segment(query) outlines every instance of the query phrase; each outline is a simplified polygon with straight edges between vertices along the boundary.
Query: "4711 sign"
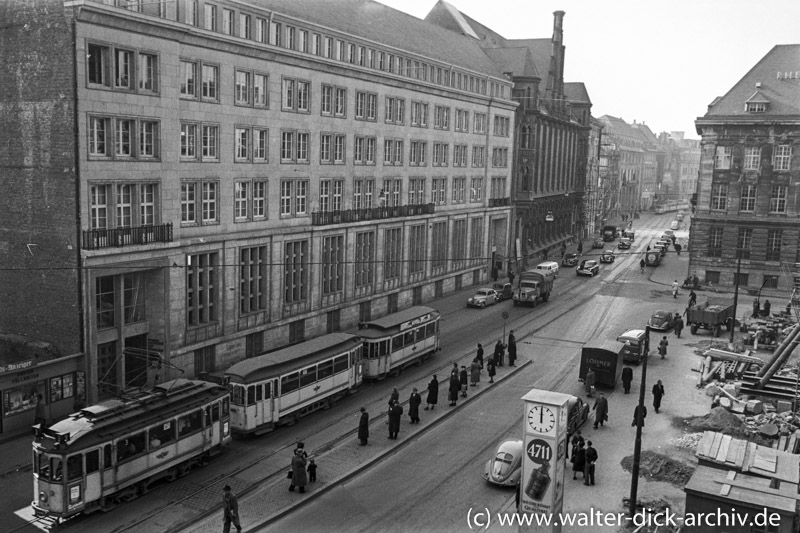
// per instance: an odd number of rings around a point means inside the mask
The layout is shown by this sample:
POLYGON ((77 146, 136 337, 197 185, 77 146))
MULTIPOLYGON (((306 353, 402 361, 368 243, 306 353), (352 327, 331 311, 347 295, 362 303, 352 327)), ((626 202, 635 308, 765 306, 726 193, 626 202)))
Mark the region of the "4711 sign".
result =
POLYGON ((539 502, 550 501, 545 498, 551 485, 551 465, 553 457, 553 448, 550 442, 539 438, 532 438, 525 444, 526 458, 534 465, 527 471, 531 472, 524 488, 525 498, 523 498, 523 511, 542 513, 549 512, 549 505, 539 502))

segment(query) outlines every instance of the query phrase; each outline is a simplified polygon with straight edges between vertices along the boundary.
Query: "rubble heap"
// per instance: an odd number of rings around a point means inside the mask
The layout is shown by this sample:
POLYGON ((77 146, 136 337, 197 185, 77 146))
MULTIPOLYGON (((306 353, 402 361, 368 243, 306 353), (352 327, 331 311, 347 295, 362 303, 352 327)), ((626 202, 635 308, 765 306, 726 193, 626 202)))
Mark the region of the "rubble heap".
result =
POLYGON ((690 430, 694 432, 714 431, 734 436, 747 436, 746 428, 743 420, 723 407, 714 407, 708 414, 688 420, 687 424, 690 430))

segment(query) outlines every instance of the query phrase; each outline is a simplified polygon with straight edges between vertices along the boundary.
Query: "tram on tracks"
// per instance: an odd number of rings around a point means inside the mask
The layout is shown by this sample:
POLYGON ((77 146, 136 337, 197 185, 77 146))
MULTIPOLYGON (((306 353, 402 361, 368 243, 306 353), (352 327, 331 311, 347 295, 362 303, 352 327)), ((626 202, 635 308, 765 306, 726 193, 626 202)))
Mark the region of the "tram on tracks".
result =
POLYGON ((359 333, 364 342, 364 380, 381 380, 389 375, 395 375, 405 368, 413 364, 418 365, 426 358, 432 356, 439 348, 440 329, 439 324, 441 315, 437 310, 423 306, 416 306, 376 320, 361 323, 359 333))
POLYGON ((224 380, 228 383, 231 393, 231 419, 232 431, 237 434, 264 433, 278 426, 294 424, 300 417, 321 408, 327 408, 356 388, 362 381, 362 339, 357 335, 342 333, 333 333, 233 364, 224 374, 224 380))
POLYGON ((87 407, 47 428, 38 424, 34 426, 33 458, 34 500, 32 504, 34 515, 54 517, 60 520, 77 514, 110 509, 115 503, 131 500, 146 492, 153 483, 164 478, 170 480, 180 477, 218 453, 231 442, 230 397, 228 390, 211 382, 183 379, 177 379, 155 386, 152 390, 127 393, 124 399, 112 399, 87 407))

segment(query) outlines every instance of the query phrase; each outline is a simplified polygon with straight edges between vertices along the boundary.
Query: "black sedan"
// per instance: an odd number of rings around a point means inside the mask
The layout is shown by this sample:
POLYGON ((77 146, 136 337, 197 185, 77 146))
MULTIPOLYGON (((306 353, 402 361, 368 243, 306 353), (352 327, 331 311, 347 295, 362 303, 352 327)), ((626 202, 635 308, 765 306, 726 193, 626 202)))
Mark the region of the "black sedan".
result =
POLYGON ((606 250, 601 254, 600 258, 600 262, 603 263, 613 263, 615 260, 614 250, 606 250))
POLYGON ((648 326, 653 330, 668 331, 675 325, 676 315, 670 312, 662 311, 658 311, 653 314, 648 322, 648 326))
POLYGON ((618 249, 630 249, 631 247, 631 240, 627 238, 623 237, 624 238, 621 238, 618 244, 618 249))
POLYGON ((599 273, 599 263, 594 260, 583 260, 576 270, 577 275, 583 275, 594 276, 599 273))
POLYGON ((577 266, 578 262, 578 255, 575 253, 568 253, 563 256, 562 262, 562 266, 577 266))
POLYGON ((597 239, 593 241, 592 248, 595 249, 601 249, 605 247, 605 242, 601 239, 597 239))

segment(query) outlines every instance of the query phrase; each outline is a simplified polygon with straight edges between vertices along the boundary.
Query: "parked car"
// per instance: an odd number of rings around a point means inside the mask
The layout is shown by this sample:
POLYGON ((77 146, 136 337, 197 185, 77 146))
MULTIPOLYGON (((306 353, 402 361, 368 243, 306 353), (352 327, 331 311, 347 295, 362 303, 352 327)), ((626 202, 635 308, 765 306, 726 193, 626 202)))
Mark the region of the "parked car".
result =
POLYGON ((576 271, 577 275, 584 275, 593 276, 599 273, 599 263, 594 260, 583 260, 578 267, 576 271))
POLYGON ((612 250, 606 250, 601 254, 600 258, 600 262, 603 263, 613 263, 615 259, 614 251, 612 250))
POLYGON ((605 242, 601 239, 595 239, 592 245, 592 249, 601 249, 605 247, 605 242))
POLYGON ((567 253, 562 260, 562 266, 577 266, 579 260, 577 253, 567 253))
POLYGON ((623 232, 622 237, 628 238, 632 243, 635 239, 635 231, 632 229, 628 229, 624 231, 623 232))
POLYGON ((648 322, 648 325, 651 329, 663 331, 668 331, 675 325, 676 315, 671 312, 663 311, 656 311, 651 317, 648 322))
POLYGON ((679 227, 679 221, 678 219, 674 219, 671 223, 671 224, 670 228, 673 230, 677 230, 679 227))
POLYGON ((497 292, 491 288, 479 288, 473 296, 468 299, 466 306, 483 308, 487 306, 497 303, 498 299, 497 292))
POLYGON ((623 343, 622 352, 624 362, 632 362, 639 363, 647 354, 645 347, 646 330, 634 329, 625 332, 616 339, 619 342, 623 343))
POLYGON ((618 244, 618 249, 630 249, 633 242, 629 239, 624 237, 622 238, 621 238, 618 244))
POLYGON ((494 283, 493 288, 497 294, 497 301, 500 302, 507 300, 512 299, 513 295, 513 288, 511 283, 494 283))
POLYGON ((584 424, 588 418, 590 409, 588 404, 578 397, 572 396, 568 402, 568 416, 567 433, 572 434, 584 424))

